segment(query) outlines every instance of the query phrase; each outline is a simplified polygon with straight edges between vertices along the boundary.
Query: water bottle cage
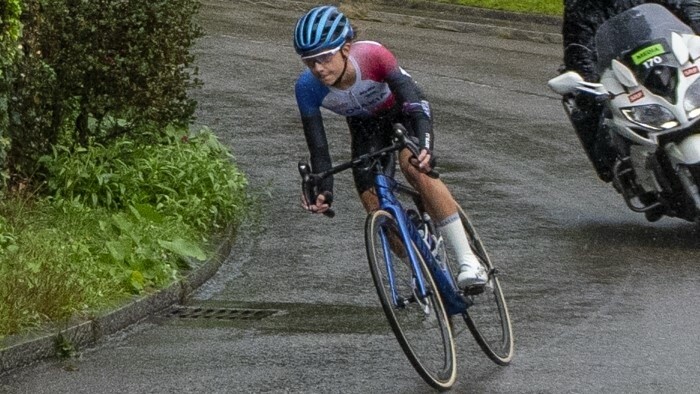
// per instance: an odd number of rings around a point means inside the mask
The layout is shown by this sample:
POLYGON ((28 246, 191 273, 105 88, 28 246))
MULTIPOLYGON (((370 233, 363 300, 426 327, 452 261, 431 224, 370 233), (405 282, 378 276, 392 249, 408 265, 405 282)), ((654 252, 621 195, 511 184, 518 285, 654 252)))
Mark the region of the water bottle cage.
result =
POLYGON ((420 232, 422 236, 423 240, 432 252, 434 251, 435 247, 434 237, 429 231, 427 223, 423 223, 420 232))

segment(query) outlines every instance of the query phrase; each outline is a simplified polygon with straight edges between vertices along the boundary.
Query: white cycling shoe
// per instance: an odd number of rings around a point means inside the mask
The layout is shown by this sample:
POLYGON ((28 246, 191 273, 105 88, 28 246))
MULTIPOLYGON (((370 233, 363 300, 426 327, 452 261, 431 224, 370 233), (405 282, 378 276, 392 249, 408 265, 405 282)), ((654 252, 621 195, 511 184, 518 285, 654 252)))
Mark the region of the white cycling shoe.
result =
POLYGON ((460 271, 457 280, 459 288, 464 289, 470 287, 483 286, 487 283, 488 279, 488 274, 481 264, 475 263, 477 264, 462 264, 460 267, 460 271))

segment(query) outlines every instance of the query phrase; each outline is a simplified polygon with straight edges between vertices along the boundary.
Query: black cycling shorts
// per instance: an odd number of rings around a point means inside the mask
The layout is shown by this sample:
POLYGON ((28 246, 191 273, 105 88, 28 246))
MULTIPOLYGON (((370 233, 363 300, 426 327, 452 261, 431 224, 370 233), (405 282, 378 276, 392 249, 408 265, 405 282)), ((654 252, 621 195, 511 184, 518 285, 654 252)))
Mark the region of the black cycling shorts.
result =
MULTIPOLYGON (((353 158, 360 156, 364 154, 374 152, 391 144, 393 135, 393 124, 399 122, 403 124, 409 132, 410 136, 414 134, 410 128, 410 124, 400 111, 395 110, 383 116, 369 117, 348 117, 347 122, 350 130, 351 140, 351 154, 353 158)), ((371 169, 353 167, 353 175, 355 186, 359 194, 374 187, 374 181, 371 169)), ((388 173, 393 174, 395 170, 395 155, 384 159, 383 165, 388 173)))

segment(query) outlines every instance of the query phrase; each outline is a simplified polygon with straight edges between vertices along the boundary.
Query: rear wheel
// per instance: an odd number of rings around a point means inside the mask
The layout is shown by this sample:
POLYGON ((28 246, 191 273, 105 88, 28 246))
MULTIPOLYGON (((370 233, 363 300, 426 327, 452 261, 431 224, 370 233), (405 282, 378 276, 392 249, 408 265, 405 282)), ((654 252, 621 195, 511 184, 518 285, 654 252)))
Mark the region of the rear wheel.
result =
MULTIPOLYGON (((480 347, 489 358, 499 365, 508 365, 512 359, 514 351, 514 343, 510 318, 506 302, 497 276, 498 272, 493 266, 487 253, 473 225, 464 211, 458 206, 458 212, 473 251, 489 274, 489 280, 482 290, 467 292, 464 295, 469 305, 466 311, 462 316, 467 326, 480 347)), ((446 245, 446 259, 451 272, 456 276, 459 271, 456 256, 446 245)))
POLYGON ((367 219, 365 229, 366 246, 371 272, 383 310, 398 341, 411 363, 423 379, 433 387, 439 390, 448 390, 456 381, 456 358, 453 338, 448 316, 429 270, 412 243, 411 247, 416 251, 427 291, 426 297, 418 294, 415 276, 411 267, 406 247, 400 239, 396 221, 388 212, 380 210, 370 214, 367 219))

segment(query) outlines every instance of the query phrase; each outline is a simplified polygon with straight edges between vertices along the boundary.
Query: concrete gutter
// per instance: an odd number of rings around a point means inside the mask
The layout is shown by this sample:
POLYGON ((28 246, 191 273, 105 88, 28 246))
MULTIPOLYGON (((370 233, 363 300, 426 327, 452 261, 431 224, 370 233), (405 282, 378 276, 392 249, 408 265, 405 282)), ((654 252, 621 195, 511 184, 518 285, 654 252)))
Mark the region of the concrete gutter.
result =
MULTIPOLYGON (((186 299, 196 289, 214 275, 231 252, 234 241, 233 230, 230 229, 217 248, 213 256, 204 263, 193 263, 194 269, 184 278, 161 290, 133 300, 114 310, 87 320, 67 322, 58 326, 48 327, 37 333, 7 337, 0 342, 0 374, 43 359, 61 356, 63 343, 77 350, 95 345, 102 339, 186 299)), ((481 34, 505 38, 547 43, 561 43, 561 18, 519 13, 513 13, 418 0, 372 0, 371 4, 358 1, 349 3, 350 7, 358 3, 355 18, 414 26, 419 28, 440 29, 458 32, 481 34)), ((305 10, 319 3, 310 1, 277 0, 271 1, 245 0, 263 7, 280 8, 294 7, 300 10, 305 10)), ((328 1, 332 4, 341 5, 340 1, 328 1)))
POLYGON ((221 238, 212 256, 204 262, 189 261, 194 268, 183 278, 163 289, 132 300, 113 310, 87 320, 69 321, 59 325, 44 328, 39 332, 8 337, 0 341, 0 374, 32 363, 39 360, 62 356, 65 351, 77 350, 96 345, 102 339, 165 309, 175 304, 184 302, 191 293, 214 275, 229 255, 235 241, 234 228, 230 227, 221 238))

